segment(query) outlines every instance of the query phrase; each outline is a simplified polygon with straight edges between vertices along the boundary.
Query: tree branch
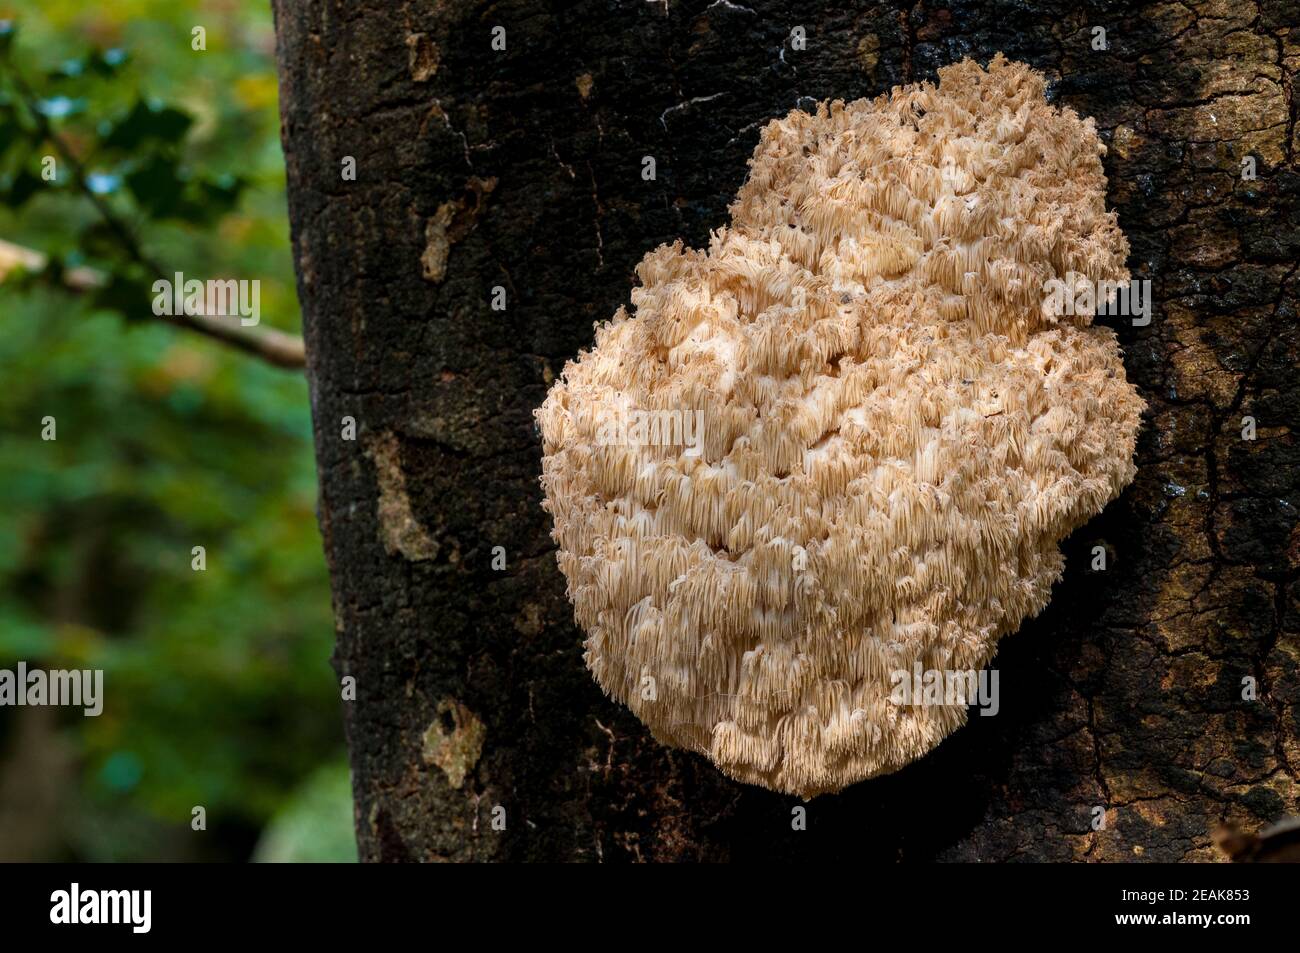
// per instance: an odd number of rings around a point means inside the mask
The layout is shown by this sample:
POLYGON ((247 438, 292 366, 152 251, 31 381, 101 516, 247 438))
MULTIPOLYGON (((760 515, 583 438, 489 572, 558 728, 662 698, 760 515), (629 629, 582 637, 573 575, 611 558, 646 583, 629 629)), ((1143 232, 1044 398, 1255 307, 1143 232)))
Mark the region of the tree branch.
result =
MULTIPOLYGON (((120 242, 128 257, 157 276, 171 273, 145 252, 129 225, 117 215, 105 199, 89 188, 84 167, 73 151, 56 131, 48 119, 36 106, 36 96, 10 59, 6 56, 2 61, 7 68, 15 87, 37 124, 40 135, 50 142, 71 170, 73 183, 79 192, 90 200, 103 220, 120 242)), ((223 321, 213 316, 182 314, 154 316, 176 327, 191 330, 281 367, 302 369, 305 365, 305 347, 301 337, 272 329, 255 328, 223 321)), ((28 254, 11 263, 31 268, 36 255, 40 260, 39 271, 49 259, 45 256, 16 246, 8 247, 28 254)), ((82 279, 90 280, 89 288, 105 283, 106 277, 89 269, 78 269, 82 279), (98 275, 98 282, 89 279, 89 275, 98 275)), ((73 282, 65 281, 66 285, 76 290, 86 290, 73 282)), ((7 269, 0 269, 1 278, 7 269)))
MULTIPOLYGON (((305 366, 304 344, 301 337, 269 328, 257 330, 237 324, 227 324, 209 315, 188 315, 180 316, 158 315, 159 319, 177 326, 193 330, 280 367, 301 368, 305 366)), ((48 256, 38 251, 0 239, 0 283, 15 268, 33 272, 42 272, 48 263, 48 256)), ((105 285, 108 279, 103 272, 86 266, 66 270, 63 276, 63 287, 78 293, 90 292, 105 285)))

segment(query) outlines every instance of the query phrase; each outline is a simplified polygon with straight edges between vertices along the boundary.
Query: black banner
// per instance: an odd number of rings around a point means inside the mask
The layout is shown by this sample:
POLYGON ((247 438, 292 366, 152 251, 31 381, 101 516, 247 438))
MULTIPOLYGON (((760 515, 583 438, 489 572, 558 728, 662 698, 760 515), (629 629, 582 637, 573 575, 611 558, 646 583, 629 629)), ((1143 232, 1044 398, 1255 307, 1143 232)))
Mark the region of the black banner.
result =
POLYGON ((803 935, 845 931, 871 941, 970 942, 974 925, 981 934, 1028 941, 1049 935, 1077 940, 1127 936, 1180 944, 1197 935, 1225 941, 1295 937, 1295 878, 1285 865, 1078 865, 1066 866, 1019 865, 801 869, 797 870, 681 868, 611 872, 575 866, 544 871, 529 867, 210 866, 13 866, 0 868, 6 939, 59 937, 132 943, 155 939, 218 942, 250 938, 373 942, 380 937, 410 932, 436 941, 477 934, 499 942, 501 932, 538 927, 537 939, 589 936, 643 935, 647 941, 683 930, 735 941, 735 932, 767 940, 795 928, 803 935))

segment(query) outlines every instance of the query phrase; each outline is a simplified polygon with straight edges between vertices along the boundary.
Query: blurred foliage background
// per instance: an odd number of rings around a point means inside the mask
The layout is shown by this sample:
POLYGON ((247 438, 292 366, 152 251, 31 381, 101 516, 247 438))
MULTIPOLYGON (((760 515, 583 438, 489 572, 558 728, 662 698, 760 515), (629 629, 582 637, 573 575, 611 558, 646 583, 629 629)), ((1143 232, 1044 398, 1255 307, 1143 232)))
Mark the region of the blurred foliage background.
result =
POLYGON ((0 240, 42 257, 0 264, 0 668, 103 668, 105 705, 97 719, 68 708, 0 708, 0 860, 355 860, 351 804, 336 680, 328 664, 333 638, 327 577, 314 513, 315 481, 304 376, 159 321, 151 313, 153 275, 105 220, 104 208, 127 225, 146 258, 189 277, 260 279, 262 325, 297 333, 299 326, 287 229, 271 15, 266 0, 113 0, 0 1, 0 240), (78 177, 50 138, 51 130, 84 169, 78 177), (191 570, 191 549, 206 546, 207 571, 191 570), (205 807, 207 830, 191 830, 193 807, 205 807), (42 440, 44 417, 56 418, 57 440, 42 440), (206 50, 193 50, 193 27, 205 29, 206 50), (48 155, 55 155, 53 182, 40 175, 48 155))

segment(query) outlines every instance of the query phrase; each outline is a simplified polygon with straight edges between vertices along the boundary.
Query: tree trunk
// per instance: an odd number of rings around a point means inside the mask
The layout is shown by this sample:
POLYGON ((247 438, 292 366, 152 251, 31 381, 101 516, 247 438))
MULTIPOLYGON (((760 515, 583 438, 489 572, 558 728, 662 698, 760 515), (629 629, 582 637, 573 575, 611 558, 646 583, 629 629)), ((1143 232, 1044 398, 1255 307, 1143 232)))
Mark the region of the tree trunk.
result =
POLYGON ((1300 33, 1291 3, 1203 0, 1090 14, 1076 2, 911 7, 814 2, 479 3, 275 0, 290 214, 308 356, 320 486, 319 516, 333 583, 338 675, 356 678, 356 700, 345 703, 361 856, 368 860, 895 858, 911 860, 1219 859, 1210 832, 1225 818, 1249 829, 1297 810, 1300 708, 1297 323, 1300 204, 1294 76, 1300 64, 1300 33), (553 380, 627 297, 641 256, 676 237, 697 248, 726 217, 763 123, 819 99, 872 97, 968 55, 985 63, 997 50, 1049 73, 1053 100, 1094 118, 1108 143, 1109 198, 1132 245, 1131 270, 1152 282, 1154 318, 1142 329, 1115 317, 1129 375, 1150 405, 1139 444, 1137 482, 1064 545, 1068 566, 1047 610, 1001 643, 999 716, 972 719, 920 763, 808 804, 808 830, 791 830, 796 799, 730 781, 699 756, 664 748, 589 678, 540 503, 540 448, 531 415, 553 380), (1112 557, 1104 573, 1089 568, 1099 541, 1112 557), (656 158, 656 179, 642 179, 643 156, 656 158), (1242 179, 1244 158, 1254 158, 1257 180, 1242 179), (1244 417, 1255 419, 1255 440, 1242 439, 1244 417))

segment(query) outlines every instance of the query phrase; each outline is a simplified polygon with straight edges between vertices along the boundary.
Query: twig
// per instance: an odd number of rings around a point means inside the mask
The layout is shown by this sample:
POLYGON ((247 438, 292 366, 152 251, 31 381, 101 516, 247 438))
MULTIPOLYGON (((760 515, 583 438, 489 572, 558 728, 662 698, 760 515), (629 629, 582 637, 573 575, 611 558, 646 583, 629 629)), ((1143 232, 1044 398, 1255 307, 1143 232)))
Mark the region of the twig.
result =
MULTIPOLYGON (((224 324, 210 315, 185 315, 186 321, 173 320, 174 316, 158 315, 161 320, 198 331, 280 367, 301 369, 305 364, 303 342, 300 337, 269 328, 253 331, 245 326, 224 324)), ((38 251, 0 239, 0 283, 16 266, 31 272, 42 272, 48 264, 48 256, 38 251)), ((109 278, 102 272, 89 267, 77 267, 63 272, 63 285, 69 290, 80 293, 91 292, 107 284, 109 278)))
MULTIPOLYGON (((306 367, 304 342, 300 337, 271 329, 261 329, 221 321, 209 315, 182 314, 154 316, 174 326, 191 330, 260 358, 280 367, 299 368, 306 367)), ((89 188, 84 166, 41 111, 36 106, 36 97, 12 62, 6 57, 3 62, 28 110, 35 118, 40 134, 51 143, 71 170, 75 187, 92 202, 101 217, 120 242, 129 257, 155 275, 169 274, 143 250, 131 229, 113 210, 101 196, 89 188)))

